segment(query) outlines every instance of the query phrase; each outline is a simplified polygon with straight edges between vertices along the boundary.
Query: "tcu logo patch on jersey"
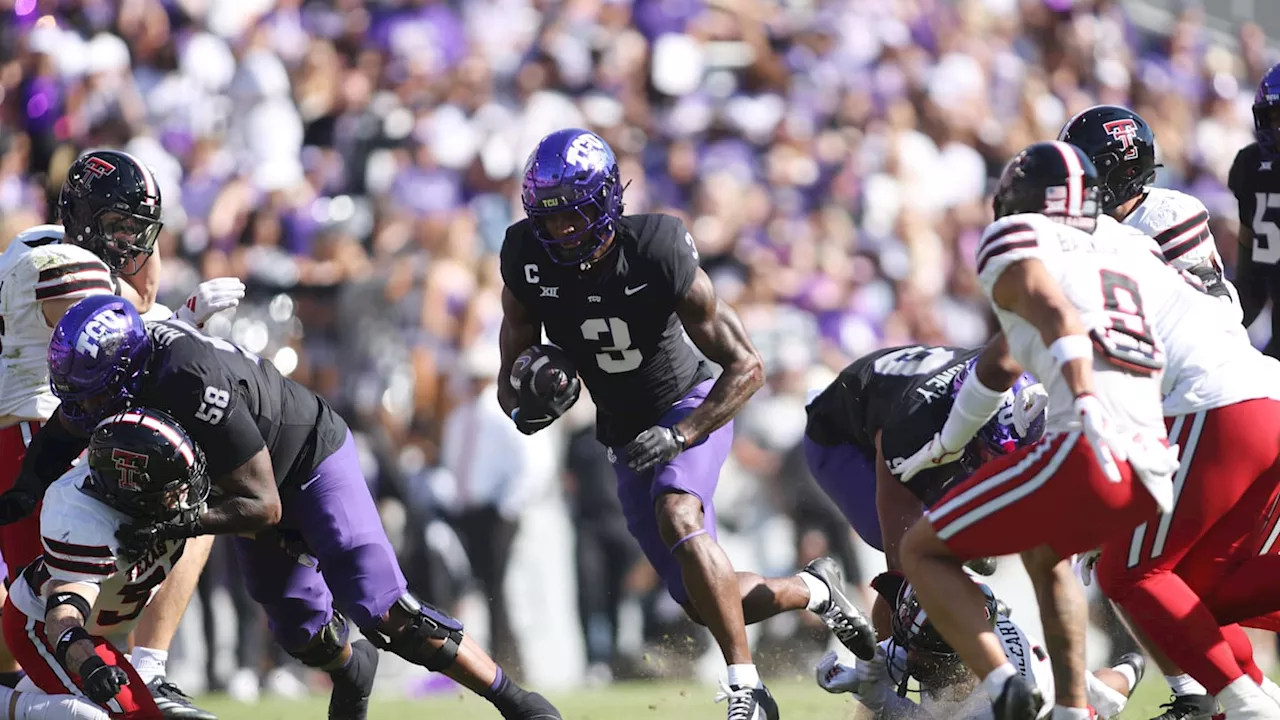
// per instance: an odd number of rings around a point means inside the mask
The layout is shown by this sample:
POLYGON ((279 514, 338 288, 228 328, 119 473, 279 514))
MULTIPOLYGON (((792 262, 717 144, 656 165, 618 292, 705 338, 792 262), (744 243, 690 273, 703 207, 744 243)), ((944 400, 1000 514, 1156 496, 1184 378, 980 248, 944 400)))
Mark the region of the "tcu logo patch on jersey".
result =
POLYGON ((141 485, 149 460, 147 455, 116 448, 112 452, 112 459, 119 475, 118 484, 121 488, 134 491, 141 491, 141 485))
POLYGON ((97 359, 102 339, 113 332, 124 329, 123 320, 117 315, 113 313, 104 313, 95 317, 84 326, 76 342, 76 351, 81 354, 85 354, 97 359))
POLYGON ((1132 119, 1125 118, 1116 120, 1103 124, 1103 129, 1115 139, 1121 143, 1124 151, 1122 156, 1123 160, 1132 160, 1138 158, 1138 149, 1135 143, 1138 128, 1132 119))

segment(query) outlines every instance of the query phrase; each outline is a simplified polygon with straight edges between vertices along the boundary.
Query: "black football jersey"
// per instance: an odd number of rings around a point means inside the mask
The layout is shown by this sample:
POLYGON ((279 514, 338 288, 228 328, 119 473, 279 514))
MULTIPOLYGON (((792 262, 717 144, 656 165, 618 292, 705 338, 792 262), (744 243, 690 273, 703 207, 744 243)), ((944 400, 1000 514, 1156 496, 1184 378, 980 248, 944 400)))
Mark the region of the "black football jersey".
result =
POLYGON ((1256 142, 1238 151, 1229 174, 1229 186, 1238 202, 1240 224, 1252 230, 1252 244, 1239 247, 1236 282, 1246 319, 1255 318, 1269 297, 1273 302, 1272 335, 1265 351, 1269 356, 1280 357, 1280 167, 1273 168, 1273 162, 1280 163, 1280 159, 1273 160, 1266 157, 1256 142))
POLYGON ((567 352, 597 406, 597 436, 606 446, 622 446, 653 424, 698 383, 712 376, 686 341, 676 307, 693 282, 698 266, 698 255, 691 236, 679 219, 664 214, 625 215, 618 224, 613 251, 587 271, 554 263, 533 233, 527 219, 508 227, 501 252, 501 271, 505 285, 542 325, 549 340, 567 352))
MULTIPOLYGON (((808 407, 807 437, 822 445, 852 444, 873 461, 876 455, 875 436, 881 432, 881 449, 890 467, 927 445, 945 423, 954 401, 950 389, 956 376, 966 364, 980 353, 981 349, 914 345, 885 349, 866 355, 848 366, 808 407)), ((958 463, 922 472, 911 481, 910 487, 924 502, 930 502, 944 485, 964 468, 958 463)))
POLYGON ((183 321, 168 320, 146 324, 155 348, 138 399, 141 405, 165 411, 176 419, 205 452, 210 476, 215 478, 237 468, 266 446, 270 455, 278 486, 304 482, 319 463, 343 445, 347 430, 346 424, 323 399, 296 382, 284 377, 269 360, 262 359, 223 339, 204 335, 183 321))

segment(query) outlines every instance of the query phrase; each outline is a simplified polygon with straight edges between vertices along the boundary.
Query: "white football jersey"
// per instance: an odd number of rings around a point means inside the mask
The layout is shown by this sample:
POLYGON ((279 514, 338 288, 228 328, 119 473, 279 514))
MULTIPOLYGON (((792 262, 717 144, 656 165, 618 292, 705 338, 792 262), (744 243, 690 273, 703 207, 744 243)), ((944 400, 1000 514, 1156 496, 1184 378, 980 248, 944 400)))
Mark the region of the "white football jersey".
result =
POLYGON ((1220 299, 1234 307, 1236 324, 1242 322, 1243 314, 1236 289, 1224 276, 1222 259, 1216 248, 1216 241, 1209 228, 1209 213, 1201 201, 1187 193, 1165 188, 1148 188, 1144 199, 1124 218, 1123 223, 1137 229, 1154 238, 1164 260, 1176 269, 1193 273, 1207 284, 1220 283, 1230 296, 1220 299))
MULTIPOLYGON (((1164 274, 1182 279, 1149 284, 1143 288, 1143 307, 1148 323, 1164 347, 1166 365, 1162 381, 1163 407, 1165 416, 1188 414, 1258 398, 1280 399, 1280 362, 1263 354, 1253 347, 1239 317, 1239 310, 1219 298, 1207 295, 1187 284, 1185 270, 1164 274)), ((1100 221, 1093 236, 1097 252, 1121 255, 1143 274, 1159 275, 1150 248, 1134 238, 1132 228, 1108 219, 1100 221)), ((1190 275, 1190 281, 1199 284, 1198 279, 1190 275)))
POLYGON ((60 403, 51 392, 47 371, 47 352, 53 329, 46 323, 41 307, 42 301, 54 299, 76 299, 113 291, 111 275, 106 265, 89 251, 74 245, 62 243, 63 227, 55 225, 39 225, 23 232, 14 238, 0 257, 0 415, 33 420, 47 420, 60 403))
POLYGON ((40 522, 44 554, 32 563, 11 586, 10 595, 16 607, 29 617, 43 620, 45 613, 45 592, 51 580, 99 585, 100 593, 84 626, 90 633, 101 636, 126 634, 135 626, 143 611, 182 554, 185 541, 176 540, 128 565, 118 555, 117 530, 131 520, 81 488, 88 480, 87 464, 82 464, 71 469, 51 485, 44 496, 40 522))
MULTIPOLYGON (((1149 284, 1190 289, 1175 272, 1156 261, 1162 272, 1135 275, 1131 270, 1132 256, 1094 253, 1092 235, 1036 214, 1016 214, 999 219, 986 229, 978 246, 977 261, 980 282, 989 299, 998 278, 1015 261, 1039 259, 1077 310, 1094 339, 1094 391, 1118 431, 1141 432, 1152 439, 1166 436, 1161 409, 1160 374, 1164 362, 1162 349, 1143 316, 1149 284)), ((1026 320, 991 303, 1008 340, 1012 356, 1044 385, 1049 395, 1047 431, 1058 432, 1078 429, 1073 395, 1038 330, 1026 320)))

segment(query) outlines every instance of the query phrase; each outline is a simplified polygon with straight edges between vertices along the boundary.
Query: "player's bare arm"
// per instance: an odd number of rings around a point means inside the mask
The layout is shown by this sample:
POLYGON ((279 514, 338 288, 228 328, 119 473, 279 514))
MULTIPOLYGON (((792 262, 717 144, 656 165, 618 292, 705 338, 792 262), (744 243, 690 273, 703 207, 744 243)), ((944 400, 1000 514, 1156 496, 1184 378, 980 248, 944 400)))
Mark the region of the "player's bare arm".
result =
MULTIPOLYGON (((882 432, 877 432, 875 439, 876 447, 875 469, 876 473, 876 507, 881 529, 881 540, 887 568, 891 570, 901 570, 899 551, 901 539, 906 530, 919 519, 921 512, 921 502, 906 485, 898 481, 891 471, 885 458, 881 444, 882 432)), ((884 604, 878 600, 877 605, 884 604)))
MULTIPOLYGON (((49 645, 56 648, 66 633, 75 628, 83 628, 88 618, 83 610, 92 607, 99 594, 99 588, 95 584, 51 580, 46 590, 47 608, 44 620, 49 645)), ((66 650, 64 667, 79 675, 82 663, 91 656, 95 656, 95 647, 93 641, 85 637, 69 643, 66 650)))
POLYGON ((501 325, 499 339, 501 358, 501 367, 497 383, 497 393, 499 404, 509 417, 518 405, 518 394, 509 381, 512 365, 519 354, 540 341, 540 323, 508 288, 503 288, 502 298, 503 318, 501 325))
MULTIPOLYGON (((1051 347, 1061 339, 1072 336, 1087 338, 1087 332, 1079 313, 1066 297, 1043 263, 1034 257, 1012 263, 1001 275, 993 286, 992 299, 1000 308, 1013 312, 1031 323, 1040 333, 1046 347, 1051 347)), ((1076 357, 1062 363, 1061 371, 1074 396, 1091 394, 1093 390, 1092 369, 1092 353, 1087 357, 1076 357)))
POLYGON ((1011 355, 1006 336, 1003 331, 999 331, 988 342, 976 362, 974 372, 984 385, 991 388, 1011 388, 1025 370, 1011 355))
POLYGON ((716 295, 713 283, 705 271, 698 269, 691 285, 677 307, 677 313, 689 337, 705 356, 723 368, 721 376, 716 380, 705 401, 682 421, 676 424, 676 429, 684 436, 686 445, 692 445, 733 418, 751 396, 764 384, 763 362, 736 313, 716 295))
POLYGON ((198 526, 201 534, 233 534, 258 532, 278 523, 283 512, 268 449, 264 446, 258 453, 223 477, 213 479, 213 486, 221 492, 213 498, 199 517, 198 526))

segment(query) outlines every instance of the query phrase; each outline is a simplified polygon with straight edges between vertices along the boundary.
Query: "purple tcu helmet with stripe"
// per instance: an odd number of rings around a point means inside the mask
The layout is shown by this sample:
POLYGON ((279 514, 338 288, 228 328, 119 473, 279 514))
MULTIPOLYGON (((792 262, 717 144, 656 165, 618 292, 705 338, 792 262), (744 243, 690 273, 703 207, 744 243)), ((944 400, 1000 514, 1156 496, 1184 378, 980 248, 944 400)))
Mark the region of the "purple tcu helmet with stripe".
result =
POLYGON ((153 346, 143 321, 132 304, 123 298, 111 295, 94 295, 72 306, 55 327, 47 355, 52 391, 62 402, 61 411, 65 418, 89 434, 101 420, 131 407, 153 346))
POLYGON ((557 131, 543 138, 528 158, 523 175, 521 197, 524 210, 531 222, 534 234, 557 264, 570 265, 586 263, 612 236, 623 212, 622 191, 617 160, 609 145, 595 133, 576 128, 557 131), (553 216, 557 220, 553 227, 547 223, 553 216))
MULTIPOLYGON (((1014 406, 1018 393, 1027 387, 1037 382, 1033 377, 1024 373, 1015 382, 1011 389, 1006 393, 999 410, 978 432, 974 440, 982 454, 989 456, 999 456, 1011 453, 1040 439, 1045 429, 1046 414, 1044 409, 1029 426, 1026 436, 1020 436, 1015 428, 1014 417, 1014 406)), ((953 399, 958 392, 966 377, 972 372, 977 360, 976 356, 955 376, 951 390, 953 399)))
POLYGON ((1277 111, 1280 106, 1280 62, 1270 68, 1264 75, 1258 86, 1252 107, 1255 126, 1255 136, 1262 150, 1269 156, 1280 154, 1280 131, 1277 127, 1280 115, 1277 111))

